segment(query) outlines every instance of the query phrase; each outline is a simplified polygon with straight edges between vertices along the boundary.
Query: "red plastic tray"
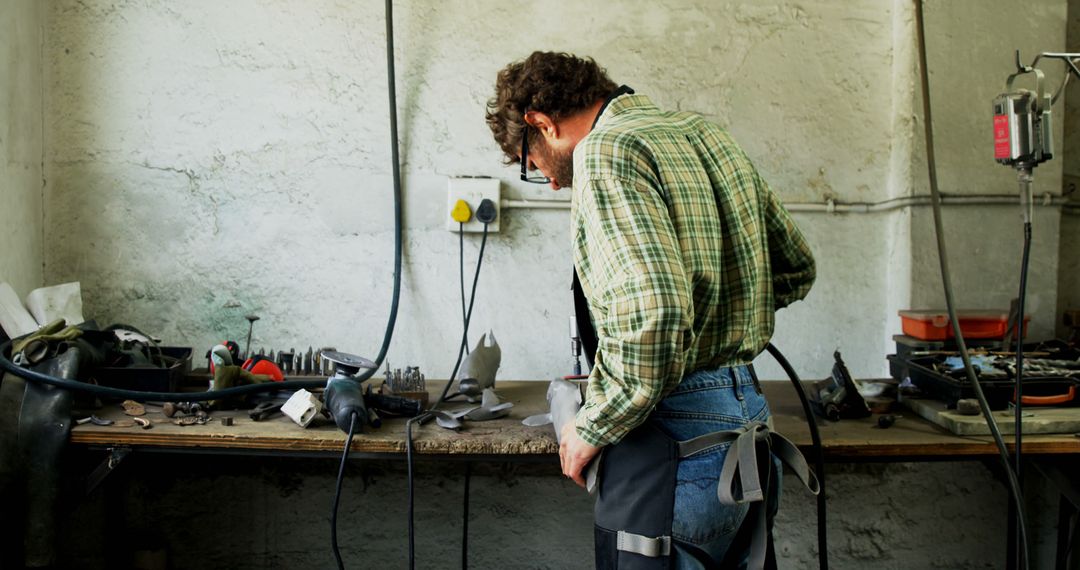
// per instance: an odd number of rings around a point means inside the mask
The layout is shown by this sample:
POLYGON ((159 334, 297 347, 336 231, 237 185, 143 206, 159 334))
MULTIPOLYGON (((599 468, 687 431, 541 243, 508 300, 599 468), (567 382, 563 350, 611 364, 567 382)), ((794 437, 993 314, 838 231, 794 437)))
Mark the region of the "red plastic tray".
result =
MULTIPOLYGON (((954 338, 953 330, 946 310, 902 310, 898 312, 901 318, 903 333, 920 340, 937 341, 954 338)), ((1006 334, 1008 311, 978 310, 958 310, 957 315, 959 320, 961 332, 964 338, 983 339, 1001 338, 1006 334)), ((1030 316, 1025 316, 1023 331, 1025 337, 1030 321, 1030 316)))

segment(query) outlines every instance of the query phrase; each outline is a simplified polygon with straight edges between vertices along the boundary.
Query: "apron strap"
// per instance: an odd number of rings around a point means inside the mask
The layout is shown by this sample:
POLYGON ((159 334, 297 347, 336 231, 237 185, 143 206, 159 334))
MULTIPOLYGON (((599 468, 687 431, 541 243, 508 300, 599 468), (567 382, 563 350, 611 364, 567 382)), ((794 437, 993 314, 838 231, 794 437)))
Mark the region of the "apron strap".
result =
POLYGON ((671 536, 662 536, 653 538, 620 530, 617 534, 617 550, 629 552, 652 558, 664 556, 669 556, 671 551, 671 536))
POLYGON ((721 470, 717 490, 717 497, 721 504, 732 505, 751 503, 751 514, 755 527, 753 535, 748 568, 756 569, 764 568, 767 543, 767 518, 764 508, 764 500, 772 483, 772 454, 788 466, 814 496, 821 491, 815 472, 811 471, 803 455, 791 441, 773 431, 763 422, 751 422, 737 429, 710 433, 678 443, 679 458, 683 458, 722 444, 731 443, 721 470))

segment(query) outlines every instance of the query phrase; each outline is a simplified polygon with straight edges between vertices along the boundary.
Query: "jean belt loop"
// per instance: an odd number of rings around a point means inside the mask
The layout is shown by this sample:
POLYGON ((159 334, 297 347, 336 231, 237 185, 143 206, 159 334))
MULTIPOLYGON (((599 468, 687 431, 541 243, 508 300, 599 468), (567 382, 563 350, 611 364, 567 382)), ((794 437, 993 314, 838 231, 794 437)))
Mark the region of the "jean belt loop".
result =
POLYGON ((762 395, 763 391, 758 377, 755 369, 752 363, 746 365, 754 386, 756 391, 758 395, 762 395))
POLYGON ((732 378, 732 385, 735 397, 738 401, 742 401, 746 398, 743 393, 739 375, 738 367, 729 367, 728 370, 732 378))

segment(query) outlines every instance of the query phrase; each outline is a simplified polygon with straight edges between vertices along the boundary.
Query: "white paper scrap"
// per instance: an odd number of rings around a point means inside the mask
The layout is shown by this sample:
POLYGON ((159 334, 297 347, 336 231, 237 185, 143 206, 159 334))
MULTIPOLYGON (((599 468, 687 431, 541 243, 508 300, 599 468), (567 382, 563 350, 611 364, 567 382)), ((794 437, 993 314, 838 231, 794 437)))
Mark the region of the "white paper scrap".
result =
POLYGON ((13 338, 27 334, 38 329, 38 325, 34 318, 27 310, 11 286, 6 282, 0 282, 0 324, 8 337, 13 338))
POLYGON ((29 294, 26 299, 26 306, 39 325, 45 325, 57 319, 63 318, 67 325, 77 325, 84 322, 80 282, 72 282, 59 285, 36 289, 29 294))

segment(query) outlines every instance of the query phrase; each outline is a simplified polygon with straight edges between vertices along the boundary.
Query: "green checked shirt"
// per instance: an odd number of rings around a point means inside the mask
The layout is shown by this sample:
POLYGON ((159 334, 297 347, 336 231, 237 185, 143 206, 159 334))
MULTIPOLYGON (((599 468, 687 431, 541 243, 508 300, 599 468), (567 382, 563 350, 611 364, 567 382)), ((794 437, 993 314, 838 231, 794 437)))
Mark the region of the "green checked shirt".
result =
POLYGON ((766 347, 774 329, 774 311, 806 296, 815 278, 815 263, 806 241, 777 198, 743 152, 723 129, 690 112, 661 112, 646 96, 624 95, 612 100, 591 132, 575 148, 571 224, 575 264, 599 340, 585 404, 577 418, 577 434, 596 447, 614 443, 645 420, 658 401, 678 385, 684 374, 700 369, 749 363, 766 347))

